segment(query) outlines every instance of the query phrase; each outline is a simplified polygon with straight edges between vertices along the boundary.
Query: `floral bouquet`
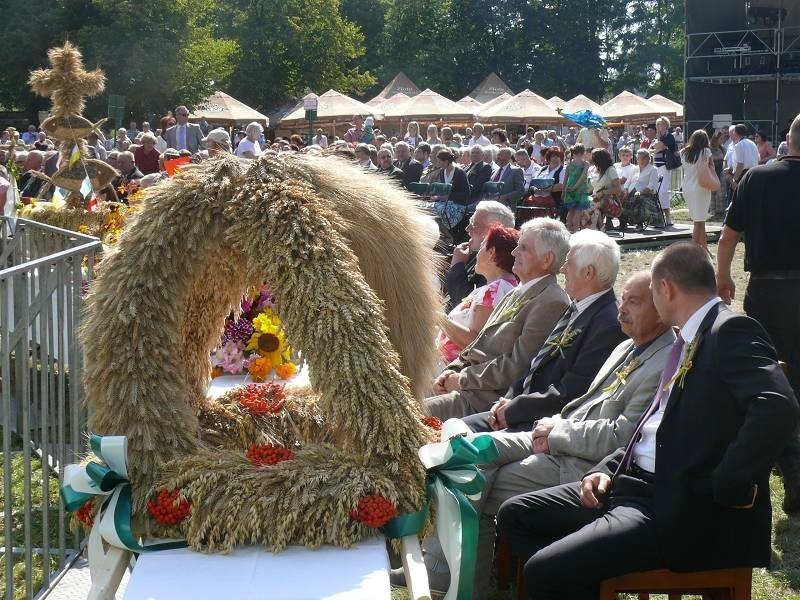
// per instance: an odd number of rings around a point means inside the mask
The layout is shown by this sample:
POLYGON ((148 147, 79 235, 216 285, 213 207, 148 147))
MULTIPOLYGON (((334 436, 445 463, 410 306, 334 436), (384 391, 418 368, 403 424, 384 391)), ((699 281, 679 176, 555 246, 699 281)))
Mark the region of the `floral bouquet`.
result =
POLYGON ((240 374, 246 370, 254 381, 265 381, 273 372, 280 379, 289 379, 299 370, 292 358, 292 349, 287 342, 279 317, 276 311, 275 299, 267 286, 263 285, 259 289, 241 299, 241 314, 237 317, 232 314, 226 319, 220 345, 211 352, 212 378, 225 374, 240 374))

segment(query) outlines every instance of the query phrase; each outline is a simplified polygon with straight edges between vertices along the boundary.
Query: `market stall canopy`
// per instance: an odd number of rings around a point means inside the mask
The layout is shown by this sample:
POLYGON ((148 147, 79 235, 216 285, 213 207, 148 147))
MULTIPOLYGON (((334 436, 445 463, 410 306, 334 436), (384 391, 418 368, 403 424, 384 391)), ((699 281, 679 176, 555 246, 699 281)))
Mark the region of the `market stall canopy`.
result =
POLYGON ((220 90, 213 94, 198 104, 194 111, 189 116, 189 121, 199 121, 204 118, 210 122, 219 123, 223 122, 230 126, 249 123, 254 121, 264 124, 268 124, 268 117, 220 90))
POLYGON ((553 107, 558 108, 562 108, 566 105, 566 101, 557 96, 554 96, 550 98, 549 97, 548 101, 553 107))
POLYGON ((372 105, 373 109, 384 115, 384 119, 390 118, 386 113, 399 114, 411 98, 404 93, 397 93, 377 104, 372 105))
POLYGON ((491 108, 508 100, 514 96, 508 93, 503 93, 503 94, 492 100, 483 104, 482 110, 478 112, 484 113, 488 112, 491 108))
POLYGON ((513 92, 507 84, 499 78, 497 74, 492 72, 468 95, 475 100, 484 104, 498 97, 505 93, 512 97, 513 92))
POLYGON ((460 105, 430 89, 426 89, 422 92, 408 100, 404 106, 389 110, 385 115, 385 120, 396 119, 401 119, 405 121, 414 120, 453 120, 457 119, 468 120, 473 119, 473 111, 460 105))
POLYGON ((548 101, 531 91, 527 89, 501 103, 496 104, 487 110, 482 110, 479 114, 479 118, 487 121, 498 122, 535 123, 533 122, 551 123, 561 120, 560 116, 548 101))
MULTIPOLYGON (((348 123, 354 115, 359 114, 363 116, 372 115, 378 119, 382 114, 374 108, 333 90, 329 90, 318 97, 318 107, 315 121, 320 124, 331 123, 348 123)), ((281 120, 281 127, 295 127, 305 125, 305 111, 302 105, 281 120)))
POLYGON ((600 110, 600 105, 584 95, 580 94, 568 101, 561 107, 563 112, 572 113, 587 109, 596 112, 600 110))
POLYGON ((367 102, 368 105, 375 106, 401 93, 409 97, 417 96, 421 91, 408 76, 400 71, 383 89, 379 94, 367 102))
POLYGON ((648 97, 649 101, 665 111, 674 112, 678 117, 682 118, 684 115, 684 109, 683 105, 670 99, 658 94, 648 97))
MULTIPOLYGON (((632 120, 653 119, 661 115, 664 111, 660 108, 646 99, 627 91, 624 91, 619 94, 601 106, 599 111, 606 119, 613 120, 617 119, 622 120, 632 120)), ((670 109, 667 114, 675 114, 675 109, 670 109)))
POLYGON ((469 96, 465 96, 465 97, 456 102, 461 106, 472 111, 476 114, 483 109, 484 105, 473 98, 469 96))

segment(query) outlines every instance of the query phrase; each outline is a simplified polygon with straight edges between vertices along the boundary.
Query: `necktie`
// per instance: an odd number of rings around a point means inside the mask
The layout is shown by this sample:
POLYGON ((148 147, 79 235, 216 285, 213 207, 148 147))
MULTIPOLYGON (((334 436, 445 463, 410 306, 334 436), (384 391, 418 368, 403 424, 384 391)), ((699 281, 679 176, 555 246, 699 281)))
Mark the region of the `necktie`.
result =
POLYGON ((667 385, 677 371, 682 351, 685 343, 682 337, 679 334, 669 354, 656 392, 653 401, 644 414, 636 428, 626 448, 618 467, 614 473, 614 477, 628 469, 631 461, 634 447, 640 437, 641 431, 647 421, 658 409, 665 394, 667 385))
POLYGON ((500 180, 504 167, 499 167, 493 178, 493 181, 496 182, 500 181, 500 180))
POLYGON ((178 150, 186 149, 186 127, 182 125, 178 127, 178 133, 177 140, 178 150))
POLYGON ((524 380, 522 388, 522 393, 529 393, 532 380, 536 370, 544 359, 554 348, 548 343, 556 340, 563 334, 569 324, 570 320, 577 310, 576 304, 572 302, 557 323, 547 340, 532 361, 527 375, 524 380))

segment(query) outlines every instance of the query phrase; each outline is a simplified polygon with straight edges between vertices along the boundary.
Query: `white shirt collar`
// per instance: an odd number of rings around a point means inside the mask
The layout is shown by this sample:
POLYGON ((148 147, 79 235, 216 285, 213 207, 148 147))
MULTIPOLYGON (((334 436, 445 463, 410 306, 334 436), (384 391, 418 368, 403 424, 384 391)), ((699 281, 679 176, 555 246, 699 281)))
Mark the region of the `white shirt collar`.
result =
POLYGON ((586 297, 581 300, 575 302, 576 306, 576 311, 573 316, 573 320, 584 311, 593 303, 599 298, 608 292, 610 288, 596 293, 586 297))
POLYGON ((544 275, 533 279, 525 283, 520 283, 516 288, 517 296, 521 295, 534 285, 546 277, 548 275, 544 275))
POLYGON ((720 297, 714 297, 694 312, 681 329, 680 334, 686 344, 693 341, 702 322, 710 310, 720 302, 722 301, 720 297))

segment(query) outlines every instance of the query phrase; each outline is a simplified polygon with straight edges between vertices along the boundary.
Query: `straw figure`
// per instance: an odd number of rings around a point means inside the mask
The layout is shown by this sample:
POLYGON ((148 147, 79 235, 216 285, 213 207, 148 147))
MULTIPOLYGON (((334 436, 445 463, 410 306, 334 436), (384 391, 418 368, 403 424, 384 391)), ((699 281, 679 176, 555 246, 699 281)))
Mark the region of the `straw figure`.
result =
POLYGON ((339 157, 299 154, 266 155, 250 163, 225 155, 192 167, 145 191, 142 210, 130 220, 114 248, 106 255, 89 295, 82 338, 86 351, 86 394, 92 433, 127 436, 135 528, 144 535, 185 537, 192 549, 229 552, 236 544, 256 543, 277 550, 288 544, 348 546, 374 532, 369 521, 354 518, 364 498, 380 497, 400 514, 416 512, 426 503, 425 471, 417 456, 418 447, 435 439, 418 401, 426 392, 435 360, 432 342, 440 302, 430 277, 435 268, 429 229, 407 195, 385 179, 366 174, 339 157), (210 373, 209 352, 217 343, 225 318, 249 286, 266 282, 277 297, 279 315, 292 347, 299 348, 310 367, 311 389, 291 390, 268 386, 277 396, 265 399, 267 392, 239 387, 215 401, 205 398, 210 373), (153 517, 152 505, 164 498, 178 516, 166 524, 153 517))
POLYGON ((102 161, 86 158, 86 143, 83 138, 100 126, 105 120, 93 124, 81 115, 87 96, 94 96, 103 91, 105 84, 105 75, 99 68, 88 72, 83 68, 82 55, 76 47, 66 41, 63 47, 53 48, 48 51, 48 58, 52 68, 34 70, 29 77, 29 85, 35 93, 52 99, 52 116, 42 122, 41 127, 46 133, 60 142, 61 166, 51 178, 52 184, 70 191, 64 202, 68 209, 84 209, 87 203, 81 190, 84 180, 88 178, 94 190, 98 190, 111 182, 118 174, 111 166, 102 161))

